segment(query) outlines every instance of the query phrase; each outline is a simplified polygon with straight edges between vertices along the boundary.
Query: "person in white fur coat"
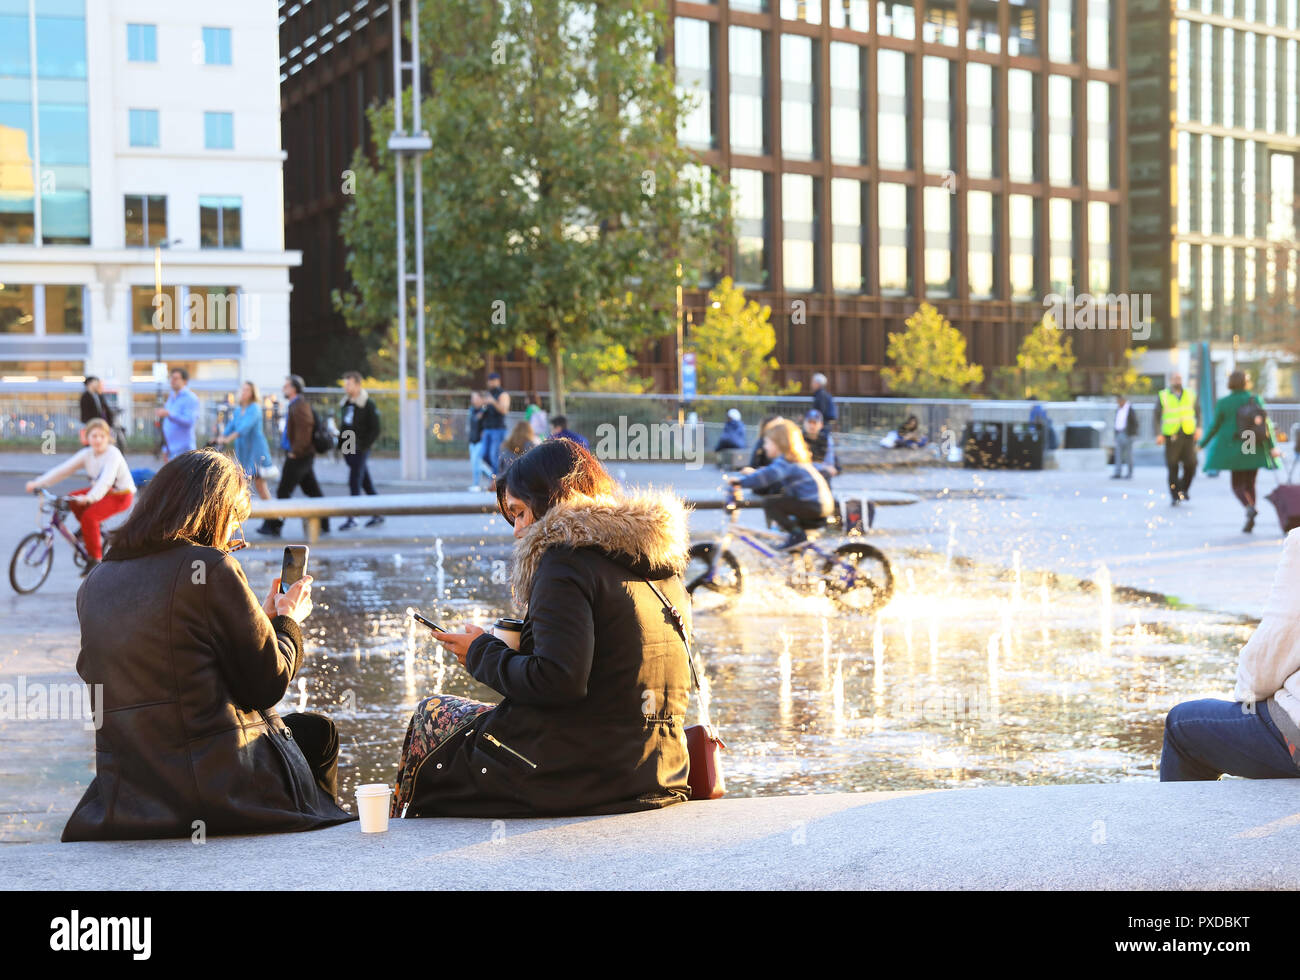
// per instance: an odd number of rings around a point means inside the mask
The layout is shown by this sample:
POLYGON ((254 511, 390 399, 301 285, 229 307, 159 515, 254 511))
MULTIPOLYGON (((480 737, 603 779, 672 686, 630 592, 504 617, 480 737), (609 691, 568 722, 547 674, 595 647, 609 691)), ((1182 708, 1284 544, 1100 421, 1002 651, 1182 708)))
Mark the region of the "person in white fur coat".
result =
POLYGON ((1214 780, 1225 774, 1250 778, 1300 778, 1295 756, 1300 740, 1300 530, 1289 532, 1260 624, 1240 653, 1234 700, 1205 699, 1178 704, 1167 716, 1160 768, 1160 781, 1214 780))

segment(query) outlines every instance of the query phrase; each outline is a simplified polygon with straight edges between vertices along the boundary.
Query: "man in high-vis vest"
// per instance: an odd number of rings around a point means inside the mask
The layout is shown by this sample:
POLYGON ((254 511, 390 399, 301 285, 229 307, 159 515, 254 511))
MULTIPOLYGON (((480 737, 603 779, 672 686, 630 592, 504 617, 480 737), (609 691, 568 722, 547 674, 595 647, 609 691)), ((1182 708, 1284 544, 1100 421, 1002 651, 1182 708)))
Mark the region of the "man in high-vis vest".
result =
POLYGON ((1174 373, 1168 387, 1159 392, 1155 413, 1155 425, 1158 433, 1157 444, 1164 445, 1171 505, 1177 506, 1179 502, 1188 500, 1188 491, 1197 467, 1197 446, 1202 434, 1199 402, 1191 391, 1184 389, 1181 374, 1174 373))

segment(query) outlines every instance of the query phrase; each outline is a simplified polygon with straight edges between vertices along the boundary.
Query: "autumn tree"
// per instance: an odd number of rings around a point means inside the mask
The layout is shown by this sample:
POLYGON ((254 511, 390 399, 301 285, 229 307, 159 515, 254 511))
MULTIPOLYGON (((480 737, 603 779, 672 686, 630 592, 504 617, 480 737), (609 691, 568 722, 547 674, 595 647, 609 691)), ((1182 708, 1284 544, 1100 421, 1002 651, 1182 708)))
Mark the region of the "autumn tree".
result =
MULTIPOLYGON (((743 288, 735 285, 730 277, 725 277, 709 293, 709 304, 703 322, 692 327, 686 348, 696 354, 697 386, 699 393, 720 395, 774 393, 772 374, 780 366, 772 353, 776 344, 775 330, 770 321, 771 306, 747 299, 743 288)), ((785 394, 799 391, 799 382, 794 382, 783 387, 775 393, 785 394)))
POLYGON ((1139 374, 1134 364, 1135 359, 1140 359, 1148 350, 1144 346, 1124 349, 1124 362, 1110 370, 1105 377, 1104 390, 1107 394, 1114 395, 1123 394, 1127 396, 1149 394, 1155 389, 1152 380, 1149 376, 1139 374))
MULTIPOLYGON (((689 271, 717 265, 729 242, 728 191, 677 138, 676 120, 683 106, 671 61, 660 57, 667 44, 667 4, 653 0, 627 0, 618 4, 556 0, 421 0, 419 48, 431 82, 421 112, 433 149, 422 157, 429 346, 436 367, 477 368, 485 355, 520 349, 547 361, 553 410, 563 412, 565 351, 587 348, 594 336, 629 347, 673 331, 678 262, 689 271)), ((354 329, 370 329, 378 311, 396 311, 394 165, 385 144, 395 117, 391 102, 370 112, 376 152, 353 157, 357 191, 341 223, 354 288, 336 302, 354 329)))
POLYGON ((882 369, 882 376, 892 392, 917 397, 961 397, 968 394, 969 387, 983 383, 984 373, 982 366, 970 364, 967 359, 965 338, 934 306, 923 302, 916 312, 905 321, 906 330, 901 333, 889 333, 886 354, 892 365, 882 369))
POLYGON ((1072 342, 1057 325, 1053 316, 1049 311, 1023 339, 1017 354, 1015 366, 997 370, 999 394, 1007 398, 1052 401, 1068 400, 1072 394, 1071 376, 1077 360, 1072 350, 1072 342))

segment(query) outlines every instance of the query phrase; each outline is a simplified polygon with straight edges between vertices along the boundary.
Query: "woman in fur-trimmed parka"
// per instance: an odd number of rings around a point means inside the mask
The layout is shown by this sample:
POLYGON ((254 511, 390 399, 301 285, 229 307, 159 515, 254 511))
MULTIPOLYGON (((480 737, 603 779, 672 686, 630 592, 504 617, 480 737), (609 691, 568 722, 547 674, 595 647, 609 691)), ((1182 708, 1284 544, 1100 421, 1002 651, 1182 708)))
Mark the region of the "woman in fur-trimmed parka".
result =
POLYGON ((569 440, 555 438, 518 457, 498 482, 498 506, 517 537, 512 584, 516 601, 526 606, 519 651, 478 628, 436 635, 476 679, 504 696, 498 705, 439 695, 418 704, 404 744, 393 808, 394 816, 507 816, 609 814, 664 807, 688 799, 688 758, 684 730, 691 680, 685 645, 674 626, 668 605, 680 610, 688 633, 690 604, 682 579, 690 546, 683 503, 668 492, 623 496, 592 453, 569 440))

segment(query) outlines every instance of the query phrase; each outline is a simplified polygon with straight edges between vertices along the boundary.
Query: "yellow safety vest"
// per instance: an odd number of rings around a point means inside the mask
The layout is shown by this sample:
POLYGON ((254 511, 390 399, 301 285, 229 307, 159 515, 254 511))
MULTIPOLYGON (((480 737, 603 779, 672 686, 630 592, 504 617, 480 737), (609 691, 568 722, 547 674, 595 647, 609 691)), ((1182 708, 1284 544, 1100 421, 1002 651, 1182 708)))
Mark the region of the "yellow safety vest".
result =
POLYGON ((1195 397, 1191 391, 1184 387, 1181 398, 1176 397, 1167 389, 1161 390, 1159 396, 1162 408, 1162 434, 1169 437, 1180 430, 1185 434, 1192 434, 1195 430, 1195 397))

